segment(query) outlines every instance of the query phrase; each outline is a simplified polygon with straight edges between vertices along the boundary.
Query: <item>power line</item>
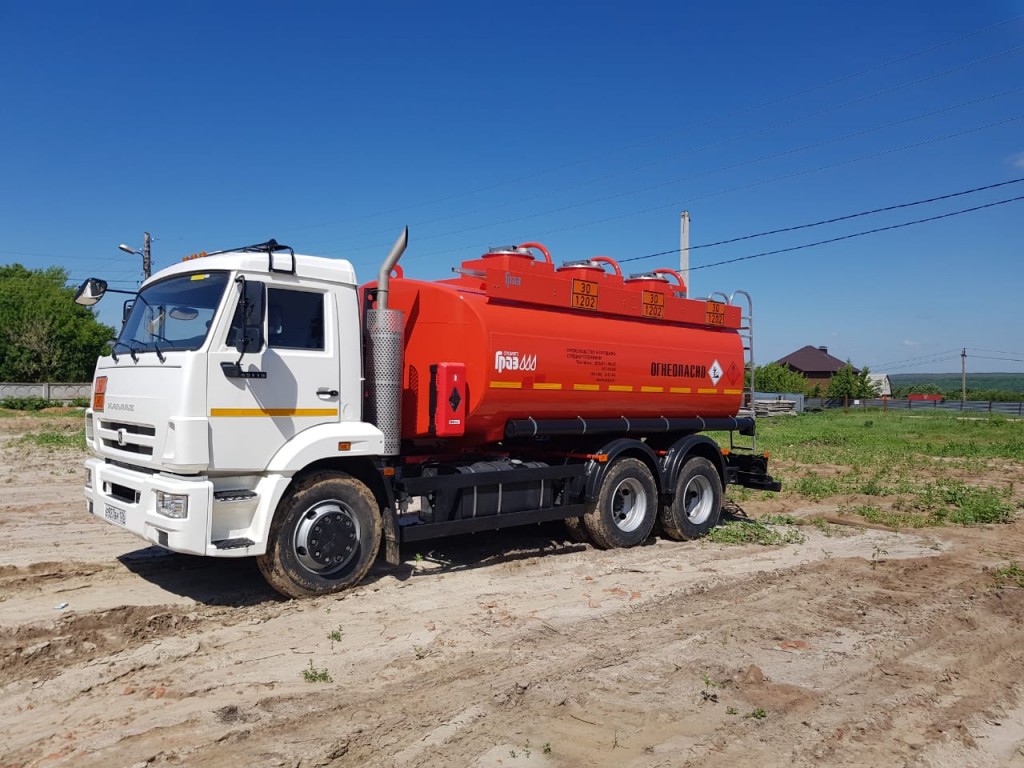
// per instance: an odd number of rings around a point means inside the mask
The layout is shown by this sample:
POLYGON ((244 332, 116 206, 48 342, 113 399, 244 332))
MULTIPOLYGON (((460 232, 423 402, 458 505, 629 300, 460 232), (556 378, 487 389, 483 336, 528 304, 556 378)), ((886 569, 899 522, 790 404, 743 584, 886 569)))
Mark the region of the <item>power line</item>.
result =
POLYGON ((889 371, 922 366, 955 359, 960 357, 959 352, 942 356, 934 356, 930 358, 902 364, 891 364, 875 366, 869 366, 873 370, 880 371, 882 370, 889 371))
POLYGON ((903 365, 877 366, 868 366, 873 370, 877 371, 884 368, 885 372, 893 371, 916 367, 954 360, 960 357, 959 353, 942 357, 938 357, 931 359, 903 365))
POLYGON ((971 348, 967 348, 967 349, 976 351, 994 353, 992 354, 1013 355, 1018 355, 1024 357, 1024 352, 1011 352, 978 348, 971 348))
POLYGON ((982 355, 973 354, 967 356, 975 359, 998 360, 1003 361, 1020 362, 1024 362, 1024 358, 995 357, 982 355))
MULTIPOLYGON (((537 238, 570 230, 602 224, 669 208, 676 209, 689 206, 698 201, 740 191, 744 191, 779 181, 783 181, 814 173, 881 157, 957 138, 966 135, 1001 126, 1024 119, 1024 114, 1001 120, 896 147, 778 175, 757 181, 726 188, 676 201, 630 212, 532 233, 531 237, 537 238)), ((485 244, 474 244, 465 246, 411 255, 405 260, 425 258, 487 246, 485 244)), ((619 261, 628 261, 678 253, 679 248, 670 250, 619 261)), ((363 250, 368 248, 350 249, 350 251, 363 250)))
MULTIPOLYGON (((645 186, 577 202, 524 215, 421 237, 420 240, 435 239, 531 219, 631 196, 727 171, 793 155, 942 114, 1022 91, 1024 85, 1012 88, 919 114, 851 132, 794 148, 765 155, 645 186)), ((586 182, 544 192, 495 206, 487 206, 464 212, 415 222, 412 226, 419 227, 439 223, 546 197, 552 194, 587 187, 674 159, 696 154, 737 140, 762 134, 779 127, 789 125, 885 94, 954 72, 1014 52, 1024 50, 1024 44, 1007 50, 930 76, 894 86, 820 110, 712 142, 675 155, 586 182)), ((349 241, 382 234, 383 229, 348 236, 349 241)), ((361 248, 333 249, 355 251, 361 248)))
POLYGON ((537 237, 562 231, 614 221, 668 208, 680 208, 697 201, 738 191, 744 191, 767 184, 790 179, 859 162, 878 158, 960 137, 969 134, 1004 125, 1024 119, 1024 115, 1018 115, 1013 117, 958 131, 949 134, 891 148, 784 174, 762 180, 692 197, 685 200, 656 206, 638 211, 622 214, 567 227, 536 233, 537 237))
MULTIPOLYGON (((690 246, 691 251, 739 242, 777 234, 811 228, 875 214, 917 206, 954 198, 1013 184, 1024 182, 1024 177, 1004 181, 911 202, 902 203, 797 225, 745 235, 717 241, 690 246)), ((680 249, 675 249, 645 256, 619 260, 625 262, 679 253, 680 249)))
POLYGON ((925 354, 904 359, 873 364, 869 367, 874 368, 898 366, 916 361, 922 361, 929 362, 924 358, 932 358, 938 356, 946 356, 955 354, 959 354, 959 350, 955 349, 952 349, 943 351, 925 354))
MULTIPOLYGON (((1024 195, 982 205, 929 217, 831 238, 811 243, 783 248, 692 267, 691 271, 710 268, 738 262, 830 244, 855 238, 930 222, 974 212, 1018 201, 1024 200, 1024 195)), ((653 254, 647 256, 619 259, 619 264, 665 254, 653 254)))

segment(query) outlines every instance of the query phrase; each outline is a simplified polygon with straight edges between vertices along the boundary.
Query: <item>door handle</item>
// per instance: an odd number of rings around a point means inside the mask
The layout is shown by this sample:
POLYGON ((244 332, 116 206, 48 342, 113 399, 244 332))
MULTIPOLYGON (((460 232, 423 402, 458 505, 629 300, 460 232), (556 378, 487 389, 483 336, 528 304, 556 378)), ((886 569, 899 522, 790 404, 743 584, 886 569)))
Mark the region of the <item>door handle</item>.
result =
POLYGON ((319 387, 316 393, 319 397, 337 397, 339 394, 338 390, 332 389, 325 387, 319 387))

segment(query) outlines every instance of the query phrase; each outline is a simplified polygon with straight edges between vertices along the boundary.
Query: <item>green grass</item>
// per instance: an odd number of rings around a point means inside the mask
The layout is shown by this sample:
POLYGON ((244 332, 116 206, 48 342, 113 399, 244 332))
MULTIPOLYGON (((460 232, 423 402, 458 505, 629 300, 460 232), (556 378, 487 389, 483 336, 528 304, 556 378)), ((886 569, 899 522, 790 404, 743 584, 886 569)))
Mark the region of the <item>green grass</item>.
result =
POLYGON ((44 448, 55 449, 71 449, 86 450, 84 428, 78 431, 69 433, 52 431, 46 431, 35 433, 30 433, 22 436, 13 442, 22 445, 31 445, 44 448))
POLYGON ((1018 588, 1024 589, 1024 569, 1016 562, 1011 562, 1007 566, 997 569, 994 574, 994 578, 998 586, 1012 586, 1018 588))
POLYGON ((819 500, 836 495, 840 492, 840 482, 834 478, 825 478, 814 475, 810 475, 797 478, 792 483, 792 490, 799 495, 815 500, 819 500))
POLYGON ((942 412, 912 413, 874 411, 850 413, 829 411, 784 419, 759 420, 758 448, 772 453, 772 473, 783 482, 782 497, 798 497, 815 501, 837 497, 874 497, 879 502, 848 499, 845 511, 863 516, 868 522, 894 528, 919 528, 947 525, 983 525, 1009 522, 1024 502, 1014 500, 1014 472, 995 473, 996 487, 971 485, 973 478, 988 472, 990 483, 994 474, 988 468, 998 460, 1024 462, 1024 421, 999 416, 960 418, 959 414, 942 412))
POLYGON ((962 418, 955 412, 906 413, 874 411, 849 413, 834 410, 792 418, 762 419, 758 422, 758 447, 769 448, 775 458, 807 464, 832 464, 849 466, 862 470, 866 467, 884 467, 895 462, 906 462, 913 456, 936 458, 1001 458, 1024 461, 1024 420, 1008 419, 999 415, 962 418))
POLYGON ((726 522, 711 530, 706 537, 708 541, 723 544, 757 544, 765 546, 771 546, 803 543, 807 539, 801 532, 792 527, 779 527, 756 520, 738 520, 726 522))

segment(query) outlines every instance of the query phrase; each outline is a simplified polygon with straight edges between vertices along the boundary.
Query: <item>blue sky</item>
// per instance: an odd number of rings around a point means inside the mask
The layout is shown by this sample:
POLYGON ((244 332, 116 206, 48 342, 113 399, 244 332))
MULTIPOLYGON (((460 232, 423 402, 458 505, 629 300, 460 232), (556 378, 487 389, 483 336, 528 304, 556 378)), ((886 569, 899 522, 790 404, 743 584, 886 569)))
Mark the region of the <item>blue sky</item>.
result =
MULTIPOLYGON (((559 261, 601 254, 625 261, 627 272, 679 264, 677 255, 636 259, 679 247, 679 211, 690 210, 692 246, 1024 178, 1024 2, 700 3, 681 2, 353 3, 43 3, 8 0, 0 5, 0 178, 0 263, 66 267, 75 281, 95 274, 124 289, 138 284, 142 261, 117 251, 118 242, 141 247, 143 230, 152 232, 154 265, 165 267, 188 253, 277 239, 302 252, 349 258, 362 278, 371 279, 402 225, 410 224, 410 246, 403 260, 407 276, 435 279, 491 246, 539 239, 559 261)), ((959 371, 962 346, 970 371, 1024 371, 1024 199, 937 221, 821 246, 714 266, 720 262, 1024 196, 1024 182, 939 202, 691 252, 692 296, 744 288, 754 295, 757 358, 763 364, 809 343, 880 372, 959 371)), ((113 324, 116 301, 100 317, 113 324)))

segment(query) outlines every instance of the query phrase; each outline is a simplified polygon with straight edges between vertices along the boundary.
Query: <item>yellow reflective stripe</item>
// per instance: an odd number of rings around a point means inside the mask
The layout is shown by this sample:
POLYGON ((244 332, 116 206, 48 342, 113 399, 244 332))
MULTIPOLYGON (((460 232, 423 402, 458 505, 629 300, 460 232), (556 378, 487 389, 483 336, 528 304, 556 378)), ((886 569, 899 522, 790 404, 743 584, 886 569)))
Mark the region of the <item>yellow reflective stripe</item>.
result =
MULTIPOLYGON (((743 390, 735 389, 728 389, 720 391, 714 388, 703 388, 695 389, 688 387, 671 387, 651 386, 645 385, 638 387, 630 385, 607 385, 605 390, 611 392, 663 393, 667 391, 673 394, 690 394, 695 392, 703 395, 716 394, 735 395, 742 394, 743 390)), ((489 381, 489 387, 496 389, 524 389, 524 383, 520 381, 489 381)), ((535 382, 529 385, 533 390, 547 390, 556 391, 570 388, 561 383, 541 382, 535 382)), ((601 391, 602 385, 575 383, 570 386, 573 391, 601 391)))
POLYGON ((315 408, 305 409, 276 409, 270 408, 266 409, 256 408, 211 408, 210 417, 334 417, 338 416, 338 410, 329 408, 319 409, 315 408))

